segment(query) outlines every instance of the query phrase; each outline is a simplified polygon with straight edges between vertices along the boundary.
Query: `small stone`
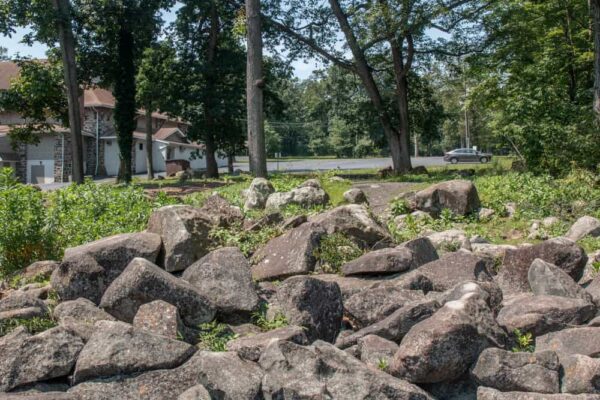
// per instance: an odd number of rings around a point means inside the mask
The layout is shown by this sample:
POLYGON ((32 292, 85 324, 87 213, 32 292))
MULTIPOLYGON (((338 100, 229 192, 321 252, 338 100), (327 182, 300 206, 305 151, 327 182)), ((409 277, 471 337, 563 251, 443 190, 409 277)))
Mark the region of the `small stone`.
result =
POLYGON ((353 188, 346 191, 343 195, 344 198, 348 203, 353 204, 361 204, 365 203, 368 204, 368 202, 367 198, 365 194, 361 189, 357 188, 353 188))

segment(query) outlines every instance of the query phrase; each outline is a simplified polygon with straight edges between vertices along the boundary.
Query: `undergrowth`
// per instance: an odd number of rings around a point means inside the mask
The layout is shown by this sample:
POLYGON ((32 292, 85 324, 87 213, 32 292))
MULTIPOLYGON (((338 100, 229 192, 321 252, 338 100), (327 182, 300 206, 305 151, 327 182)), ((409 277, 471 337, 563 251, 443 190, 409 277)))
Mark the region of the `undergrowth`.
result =
POLYGON ((269 305, 265 303, 262 303, 259 309, 252 314, 252 318, 254 325, 258 326, 262 331, 268 331, 279 328, 287 326, 288 322, 284 314, 278 311, 271 320, 267 316, 269 305))
POLYGON ((198 345, 201 349, 217 352, 222 352, 226 351, 226 344, 231 340, 235 339, 238 336, 232 332, 227 325, 216 321, 217 320, 199 325, 200 332, 198 337, 200 341, 198 345))
POLYGON ((340 233, 334 233, 329 235, 325 235, 322 239, 318 247, 313 254, 318 264, 321 271, 325 273, 339 273, 340 269, 342 265, 355 259, 364 254, 364 251, 353 241, 348 237, 340 233))
POLYGON ((18 318, 12 318, 8 319, 0 320, 0 337, 4 336, 8 334, 20 326, 24 326, 30 334, 34 335, 41 332, 45 331, 58 325, 57 324, 56 321, 51 318, 47 317, 35 317, 30 319, 18 318))

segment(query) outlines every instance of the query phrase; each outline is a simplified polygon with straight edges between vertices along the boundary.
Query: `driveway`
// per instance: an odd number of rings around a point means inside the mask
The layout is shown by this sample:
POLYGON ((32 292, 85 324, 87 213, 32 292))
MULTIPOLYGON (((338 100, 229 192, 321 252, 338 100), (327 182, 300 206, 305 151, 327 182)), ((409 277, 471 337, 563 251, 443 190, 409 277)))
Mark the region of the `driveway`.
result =
MULTIPOLYGON (((391 158, 386 158, 347 159, 306 159, 274 161, 269 161, 267 164, 268 171, 284 171, 295 172, 325 170, 338 169, 346 170, 367 169, 380 169, 391 166, 391 158)), ((446 165, 442 157, 420 157, 411 159, 412 166, 425 166, 425 167, 446 165)), ((249 166, 247 162, 247 157, 237 157, 237 161, 234 165, 234 168, 248 171, 249 166)))

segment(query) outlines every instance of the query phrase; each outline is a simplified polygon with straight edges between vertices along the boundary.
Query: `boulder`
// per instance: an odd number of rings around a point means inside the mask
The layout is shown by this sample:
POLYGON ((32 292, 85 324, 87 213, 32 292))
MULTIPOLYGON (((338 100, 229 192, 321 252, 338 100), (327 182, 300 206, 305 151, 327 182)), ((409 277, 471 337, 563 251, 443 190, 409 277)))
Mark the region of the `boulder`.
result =
POLYGON ((245 231, 252 231, 254 232, 259 231, 269 226, 273 226, 279 224, 283 222, 283 215, 277 211, 269 212, 265 215, 257 220, 245 220, 243 226, 245 231))
MULTIPOLYGON (((138 257, 147 259, 149 261, 155 263, 161 248, 161 240, 160 236, 150 232, 118 234, 79 246, 66 249, 64 254, 63 261, 81 259, 85 256, 89 256, 95 260, 105 271, 104 284, 108 285, 120 274, 133 259, 138 257)), ((59 271, 63 269, 61 264, 59 271)))
POLYGON ((476 187, 472 182, 464 180, 452 180, 433 185, 423 190, 416 193, 415 200, 417 209, 434 214, 438 214, 444 209, 448 209, 457 215, 467 215, 479 209, 480 203, 476 187))
POLYGON ((531 353, 511 352, 496 348, 488 348, 481 353, 477 361, 471 370, 471 374, 480 385, 494 388, 503 391, 517 391, 547 393, 560 393, 560 387, 559 371, 560 365, 556 353, 549 351, 531 353))
POLYGON ((325 282, 308 276, 299 276, 286 279, 279 287, 277 291, 277 300, 282 313, 286 318, 289 324, 301 326, 306 328, 306 335, 310 342, 319 339, 330 342, 334 341, 341 327, 343 312, 342 296, 339 287, 336 283, 325 282))
POLYGON ((382 320, 348 335, 341 336, 336 340, 335 346, 341 349, 346 349, 357 344, 360 339, 369 335, 376 335, 394 342, 399 343, 414 325, 432 316, 441 305, 434 299, 427 299, 410 303, 398 309, 390 315, 382 320))
POLYGON ((348 203, 353 204, 368 204, 368 200, 367 197, 362 189, 356 188, 352 188, 343 193, 343 197, 348 203))
POLYGON ((371 369, 351 355, 327 343, 319 341, 310 346, 301 346, 294 343, 282 341, 273 341, 262 354, 259 363, 265 373, 263 381, 263 391, 265 398, 270 399, 280 398, 299 399, 317 399, 321 398, 342 399, 408 399, 419 400, 432 399, 429 395, 421 389, 407 382, 393 377, 381 371, 371 369))
POLYGON ((417 383, 433 383, 457 379, 462 376, 477 359, 479 355, 486 347, 502 347, 506 341, 506 333, 497 325, 492 311, 482 297, 478 295, 477 290, 466 294, 458 300, 448 302, 430 317, 414 325, 402 340, 390 366, 390 371, 393 375, 403 377, 411 382, 417 383))
POLYGON ((373 219, 364 205, 351 204, 338 207, 333 209, 309 218, 309 221, 319 225, 324 228, 327 234, 340 233, 345 235, 351 238, 359 244, 366 248, 370 247, 381 240, 390 237, 386 229, 373 219))
POLYGON ((548 295, 582 299, 591 302, 593 297, 584 290, 564 271, 552 264, 546 262, 540 259, 535 259, 531 265, 528 274, 528 279, 532 292, 536 295, 548 295))
POLYGON ((467 373, 457 380, 418 385, 437 399, 440 400, 477 400, 477 385, 467 373))
POLYGON ((407 271, 415 266, 413 262, 413 254, 411 250, 407 248, 386 248, 369 252, 341 266, 341 274, 345 276, 358 275, 376 275, 393 274, 407 271))
POLYGON ((316 274, 311 277, 327 282, 333 282, 338 284, 342 293, 343 300, 345 301, 355 294, 376 286, 382 282, 386 282, 388 280, 370 277, 346 277, 335 274, 316 274))
POLYGON ((236 247, 225 247, 214 251, 206 255, 184 271, 182 278, 195 287, 200 294, 210 299, 220 314, 228 316, 241 314, 248 315, 257 309, 259 300, 255 290, 249 264, 242 252, 236 247))
POLYGON ((452 301, 460 300, 464 296, 470 293, 474 294, 486 302, 489 308, 496 313, 502 307, 503 295, 501 290, 495 282, 491 281, 465 281, 460 283, 448 290, 435 296, 436 300, 442 305, 452 301))
POLYGON ((600 359, 588 357, 588 356, 576 354, 560 354, 561 372, 561 391, 565 393, 578 394, 589 394, 593 393, 600 394, 600 359))
POLYGON ((444 291, 452 288, 458 284, 465 281, 491 281, 492 277, 487 268, 485 260, 478 257, 469 252, 460 251, 445 254, 439 259, 423 265, 416 269, 402 275, 392 281, 396 286, 427 291, 431 290, 436 291, 444 291))
POLYGON ((530 289, 527 277, 532 262, 537 258, 541 259, 556 266, 565 272, 576 281, 580 279, 587 261, 587 257, 582 248, 569 239, 561 238, 554 238, 532 246, 521 246, 514 250, 509 249, 505 253, 497 280, 505 294, 512 294, 522 292, 529 292, 530 289))
POLYGON ((256 364, 242 360, 233 352, 215 353, 200 351, 195 354, 185 363, 177 368, 152 371, 132 376, 116 376, 108 380, 99 380, 81 383, 70 389, 69 393, 76 395, 79 400, 99 400, 132 399, 156 400, 175 399, 190 388, 200 384, 206 388, 212 399, 234 400, 241 399, 256 399, 260 398, 261 381, 263 374, 256 364))
POLYGON ((170 339, 176 340, 187 330, 180 318, 176 307, 162 300, 157 300, 144 304, 140 306, 133 320, 133 328, 140 329, 159 336, 163 336, 170 339))
POLYGON ((284 278, 289 276, 307 274, 315 269, 316 260, 314 253, 320 243, 321 238, 325 234, 325 230, 319 226, 311 223, 305 223, 271 240, 254 254, 253 259, 255 265, 252 268, 252 277, 256 280, 268 280, 284 278))
POLYGON ((302 214, 302 215, 293 216, 289 217, 282 222, 280 227, 283 231, 295 228, 305 223, 308 219, 306 215, 302 214))
POLYGON ((422 291, 403 289, 391 286, 381 285, 380 286, 364 290, 352 296, 344 301, 344 309, 345 315, 352 323, 354 327, 360 329, 382 320, 393 313, 393 312, 409 303, 423 299, 424 295, 422 291))
POLYGON ((123 374, 125 375, 152 370, 177 367, 186 361, 195 352, 195 348, 187 343, 152 334, 142 329, 137 329, 126 323, 115 321, 100 321, 96 323, 94 332, 81 351, 76 364, 73 379, 76 384, 87 380, 123 374))
POLYGON ((578 354, 596 358, 600 356, 600 341, 598 340, 600 333, 600 327, 580 327, 576 328, 572 328, 550 333, 536 337, 536 351, 552 350, 560 354, 578 354))
POLYGON ((308 207, 320 205, 326 205, 329 201, 329 196, 322 188, 319 183, 319 187, 313 186, 300 186, 294 189, 289 192, 292 197, 291 204, 295 204, 304 207, 308 207))
POLYGON ((600 276, 599 272, 595 266, 600 265, 600 250, 596 251, 588 254, 588 260, 584 269, 583 276, 577 283, 582 286, 587 288, 590 284, 596 277, 600 276))
POLYGON ((32 319, 38 317, 43 317, 47 315, 47 310, 42 309, 37 307, 28 307, 24 308, 5 311, 0 311, 0 324, 6 320, 19 319, 23 319, 27 320, 32 319))
POLYGON ((461 248, 471 249, 471 245, 466 233, 462 230, 456 229, 450 229, 445 231, 439 232, 435 232, 427 235, 427 237, 431 242, 435 249, 443 251, 450 252, 455 251, 461 248))
POLYGON ((49 311, 44 301, 40 299, 35 296, 31 296, 28 292, 18 290, 11 292, 7 297, 0 299, 0 312, 4 312, 28 308, 34 308, 38 310, 40 314, 45 314, 49 311))
POLYGON ((484 208, 480 208, 478 212, 478 216, 479 220, 487 220, 492 218, 495 214, 495 210, 488 208, 482 207, 484 208))
POLYGON ((60 323, 64 323, 70 321, 93 326, 96 322, 105 320, 110 321, 115 321, 114 317, 98 307, 90 300, 83 298, 78 298, 80 299, 69 301, 65 301, 59 304, 54 308, 53 313, 54 319, 60 323))
POLYGON ((600 306, 600 274, 598 275, 596 275, 596 276, 586 288, 586 292, 591 295, 592 298, 595 304, 600 306))
POLYGON ((201 257, 208 253, 211 242, 209 235, 213 225, 212 216, 198 208, 186 205, 170 205, 158 209, 153 212, 148 223, 148 231, 160 234, 163 243, 158 263, 167 271, 172 272, 184 270, 201 257))
POLYGON ((385 371, 391 362, 394 355, 398 349, 398 345, 391 341, 375 335, 368 335, 358 340, 357 351, 360 356, 360 360, 368 366, 375 369, 381 369, 385 371))
POLYGON ((197 291, 195 287, 183 280, 179 279, 145 259, 136 258, 111 285, 106 291, 99 306, 118 319, 127 322, 132 322, 140 306, 155 300, 162 300, 177 307, 184 322, 188 325, 193 326, 210 321, 214 318, 216 311, 211 302, 197 291))
POLYGON ((226 345, 227 350, 237 352, 242 359, 253 361, 257 361, 264 350, 271 342, 279 340, 292 342, 301 345, 307 345, 308 343, 304 328, 292 325, 257 334, 253 334, 243 337, 231 340, 226 345))
POLYGON ((178 397, 177 400, 211 400, 210 394, 203 385, 196 385, 187 390, 178 397))
POLYGON ((281 208, 293 203, 294 198, 292 192, 276 192, 271 194, 270 194, 266 202, 265 207, 268 210, 273 211, 281 209, 281 208))
POLYGON ((494 263, 499 262, 503 259, 504 255, 507 250, 516 250, 518 246, 503 244, 477 243, 471 242, 471 251, 476 255, 482 257, 491 259, 494 263))
POLYGON ((55 327, 34 336, 28 334, 24 327, 20 327, 0 339, 0 392, 5 392, 24 385, 69 375, 84 344, 80 337, 62 327, 55 327))
POLYGON ((549 394, 526 392, 502 392, 492 388, 479 387, 477 391, 477 400, 600 400, 600 395, 589 394, 581 395, 559 394, 549 394))
POLYGON ((214 226, 224 227, 228 227, 241 224, 244 219, 244 215, 240 208, 232 205, 224 198, 218 194, 214 194, 206 198, 200 210, 206 214, 211 219, 214 226))
POLYGON ((536 337, 551 332, 563 329, 572 325, 580 325, 590 320, 596 313, 595 307, 585 300, 554 296, 543 295, 535 296, 524 294, 506 300, 504 306, 497 315, 497 322, 509 332, 513 332, 517 329, 524 333, 531 333, 536 337))
POLYGON ((90 255, 85 254, 80 257, 72 257, 63 261, 57 269, 53 273, 51 277, 51 285, 58 295, 63 301, 74 300, 80 298, 84 298, 98 304, 108 284, 108 279, 105 269, 90 255))
POLYGON ((413 259, 413 267, 411 268, 416 268, 420 266, 439 259, 438 254, 433 244, 429 238, 425 237, 420 237, 402 243, 395 248, 407 248, 412 251, 413 259))
POLYGON ((589 216, 583 216, 576 221, 570 228, 566 234, 565 237, 574 241, 577 241, 587 236, 592 237, 600 237, 600 221, 596 218, 589 216))
POLYGON ((267 180, 263 178, 254 178, 249 187, 245 192, 245 197, 244 210, 261 209, 265 207, 269 195, 275 191, 271 183, 267 180))
POLYGON ((24 269, 20 274, 21 277, 26 279, 33 278, 49 278, 54 270, 57 269, 60 263, 56 261, 46 260, 44 261, 38 261, 31 264, 24 269))

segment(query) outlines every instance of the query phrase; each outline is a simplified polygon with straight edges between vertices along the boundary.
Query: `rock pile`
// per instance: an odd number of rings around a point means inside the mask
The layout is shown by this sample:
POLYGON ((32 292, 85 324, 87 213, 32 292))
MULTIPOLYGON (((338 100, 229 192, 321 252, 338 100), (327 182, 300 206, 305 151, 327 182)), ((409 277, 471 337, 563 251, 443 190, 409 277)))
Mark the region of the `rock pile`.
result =
MULTIPOLYGON (((585 287, 577 283, 585 273, 587 254, 568 238, 551 239, 536 245, 499 247, 457 235, 460 245, 441 254, 437 236, 423 237, 393 246, 387 229, 372 217, 359 193, 351 193, 354 202, 293 223, 284 221, 286 232, 265 244, 248 260, 238 248, 229 247, 213 250, 208 233, 212 227, 243 221, 243 213, 215 197, 202 209, 186 206, 167 206, 153 213, 146 232, 114 236, 67 250, 61 263, 44 263, 29 269, 52 275, 50 287, 31 286, 9 292, 0 302, 0 320, 17 317, 30 319, 50 314, 58 325, 35 335, 20 326, 0 338, 0 393, 0 398, 37 399, 549 399, 600 399, 600 328, 597 320, 600 277, 586 279, 585 287), (339 274, 315 274, 316 253, 324 236, 342 232, 366 253, 342 265, 339 274), (216 320, 226 323, 227 342, 221 352, 208 351, 206 337, 198 343, 199 326, 216 320), (51 308, 48 294, 51 288, 58 294, 61 303, 51 308), (500 258, 499 268, 491 268, 488 255, 500 258)), ((414 196, 416 206, 435 214, 445 207, 460 213, 478 212, 479 202, 474 186, 459 180, 435 186, 414 196)), ((245 208, 266 207, 288 198, 300 205, 326 201, 317 182, 309 181, 284 195, 276 194, 266 180, 255 180, 247 194, 245 208)), ((571 229, 570 236, 595 235, 594 223, 587 220, 571 229)))

